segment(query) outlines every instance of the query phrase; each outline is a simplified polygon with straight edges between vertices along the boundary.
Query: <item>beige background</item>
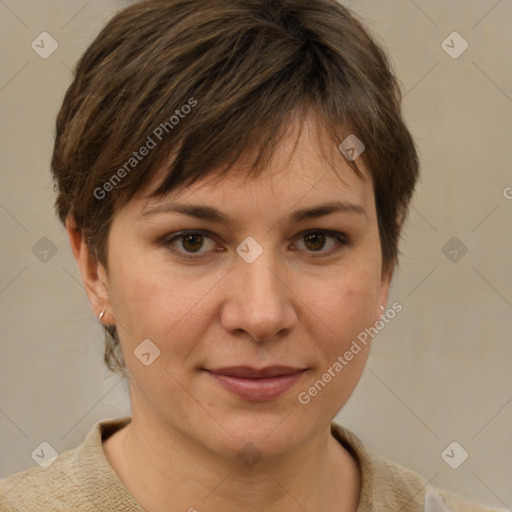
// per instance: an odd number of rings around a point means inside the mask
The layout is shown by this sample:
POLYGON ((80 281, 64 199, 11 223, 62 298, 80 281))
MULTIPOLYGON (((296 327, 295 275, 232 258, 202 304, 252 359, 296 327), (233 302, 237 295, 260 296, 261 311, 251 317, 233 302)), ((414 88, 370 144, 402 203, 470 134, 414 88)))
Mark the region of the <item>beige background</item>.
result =
MULTIPOLYGON (((387 48, 403 86, 405 115, 420 149, 423 174, 401 248, 403 254, 389 304, 400 300, 404 309, 376 338, 369 364, 356 392, 337 419, 383 455, 419 472, 436 486, 449 488, 471 498, 509 510, 512 505, 512 228, 512 176, 510 165, 512 106, 512 2, 491 0, 370 0, 345 2, 366 20, 367 25, 387 48), (450 468, 441 458, 441 452, 454 440, 468 451, 470 457, 457 469, 450 468), (440 45, 455 30, 469 43, 469 48, 455 60, 440 45), (452 262, 441 250, 452 237, 457 237, 469 250, 458 262, 452 262)), ((0 285, 1 344, 0 373, 0 478, 35 464, 30 453, 44 440, 61 452, 78 445, 97 420, 130 413, 126 383, 107 371, 102 362, 102 333, 89 308, 66 237, 53 212, 53 194, 49 166, 55 117, 76 61, 112 13, 127 2, 91 0, 0 0, 0 31, 2 64, 0 80, 1 152, 0 226, 2 235, 0 285), (31 49, 31 42, 45 30, 58 41, 58 49, 46 60, 31 49), (43 236, 52 241, 58 251, 44 263, 31 250, 43 236)))

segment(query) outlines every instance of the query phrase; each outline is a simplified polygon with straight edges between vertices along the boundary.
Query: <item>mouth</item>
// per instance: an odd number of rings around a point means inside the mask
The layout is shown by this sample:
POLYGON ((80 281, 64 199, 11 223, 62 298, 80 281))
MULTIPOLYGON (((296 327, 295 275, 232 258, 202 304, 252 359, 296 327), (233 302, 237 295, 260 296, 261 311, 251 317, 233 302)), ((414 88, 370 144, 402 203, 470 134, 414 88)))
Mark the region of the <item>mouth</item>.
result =
POLYGON ((250 401, 266 401, 275 399, 290 389, 301 379, 307 368, 296 368, 284 366, 272 366, 260 369, 244 366, 219 368, 211 370, 205 369, 206 372, 219 384, 224 388, 240 398, 250 401))

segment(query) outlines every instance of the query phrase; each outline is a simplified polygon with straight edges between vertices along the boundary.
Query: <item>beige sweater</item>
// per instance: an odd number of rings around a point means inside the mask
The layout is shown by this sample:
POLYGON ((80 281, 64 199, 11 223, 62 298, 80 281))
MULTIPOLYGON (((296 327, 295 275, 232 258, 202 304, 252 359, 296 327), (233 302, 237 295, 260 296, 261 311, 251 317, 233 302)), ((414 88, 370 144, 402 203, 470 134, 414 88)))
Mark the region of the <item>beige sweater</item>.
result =
MULTIPOLYGON (((130 422, 130 415, 122 418, 106 420, 96 423, 81 445, 59 455, 46 469, 36 466, 0 481, 0 511, 39 511, 144 512, 142 508, 134 499, 113 470, 105 456, 101 441, 130 422)), ((384 459, 368 450, 354 434, 333 422, 330 427, 333 434, 359 461, 362 477, 362 485, 358 512, 489 512, 498 510, 474 504, 453 493, 435 489, 417 474, 399 465, 384 459)))

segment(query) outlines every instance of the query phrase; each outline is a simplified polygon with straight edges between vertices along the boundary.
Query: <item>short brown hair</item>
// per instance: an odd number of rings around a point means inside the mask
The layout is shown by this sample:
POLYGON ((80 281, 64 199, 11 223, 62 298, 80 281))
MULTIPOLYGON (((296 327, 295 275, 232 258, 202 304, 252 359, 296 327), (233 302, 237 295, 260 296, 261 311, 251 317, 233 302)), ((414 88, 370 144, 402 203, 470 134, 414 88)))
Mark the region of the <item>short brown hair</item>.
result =
MULTIPOLYGON (((339 145, 348 134, 353 133, 367 146, 361 157, 373 180, 384 271, 390 271, 397 262, 399 234, 420 171, 415 144, 401 116, 401 91, 385 52, 350 11, 335 0, 144 0, 131 5, 114 16, 81 57, 57 118, 52 170, 58 193, 55 207, 62 223, 71 215, 84 235, 91 253, 107 268, 107 239, 114 212, 123 207, 168 159, 173 150, 176 154, 160 187, 151 195, 159 195, 194 183, 222 165, 224 175, 242 154, 256 154, 250 173, 260 174, 269 160, 288 122, 312 109, 323 121, 332 143, 339 145)), ((106 326, 105 362, 109 368, 126 374, 115 327, 106 326)), ((361 177, 356 164, 343 156, 361 177)))

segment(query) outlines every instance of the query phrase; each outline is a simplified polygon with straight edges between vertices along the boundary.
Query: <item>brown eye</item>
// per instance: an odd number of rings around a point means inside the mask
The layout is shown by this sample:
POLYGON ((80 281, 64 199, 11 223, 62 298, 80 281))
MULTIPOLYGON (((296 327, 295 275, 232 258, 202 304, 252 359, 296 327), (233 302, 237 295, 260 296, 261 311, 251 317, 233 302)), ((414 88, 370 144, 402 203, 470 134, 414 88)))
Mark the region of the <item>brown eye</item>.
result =
MULTIPOLYGON (((199 259, 215 249, 215 243, 212 237, 207 232, 192 230, 188 230, 173 234, 162 241, 162 244, 174 253, 185 259, 199 259), (208 248, 208 241, 210 245, 208 248)), ((340 232, 321 230, 314 230, 299 234, 299 246, 302 242, 305 248, 300 248, 300 251, 307 253, 309 257, 313 258, 330 256, 342 250, 349 242, 348 237, 344 234, 340 232)))
POLYGON ((188 251, 192 252, 196 252, 200 249, 203 244, 203 235, 199 234, 188 234, 181 237, 183 242, 182 243, 183 247, 188 251))
POLYGON ((185 258, 198 258, 205 255, 208 252, 212 250, 215 245, 212 237, 200 231, 183 231, 172 236, 163 241, 163 245, 164 245, 174 252, 185 258), (206 246, 205 241, 210 241, 210 247, 205 250, 201 250, 206 246))
POLYGON ((324 233, 309 233, 304 236, 305 244, 308 249, 315 251, 319 250, 323 248, 325 244, 326 237, 324 233))
POLYGON ((343 233, 337 232, 331 232, 323 230, 317 230, 304 233, 300 235, 301 242, 303 240, 306 252, 309 252, 311 257, 321 257, 333 255, 342 249, 346 245, 348 245, 348 239, 343 233), (323 250, 328 243, 329 239, 333 240, 327 250, 323 250), (320 254, 310 254, 315 252, 320 254))

